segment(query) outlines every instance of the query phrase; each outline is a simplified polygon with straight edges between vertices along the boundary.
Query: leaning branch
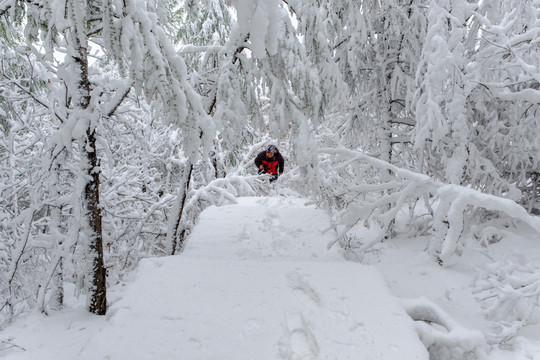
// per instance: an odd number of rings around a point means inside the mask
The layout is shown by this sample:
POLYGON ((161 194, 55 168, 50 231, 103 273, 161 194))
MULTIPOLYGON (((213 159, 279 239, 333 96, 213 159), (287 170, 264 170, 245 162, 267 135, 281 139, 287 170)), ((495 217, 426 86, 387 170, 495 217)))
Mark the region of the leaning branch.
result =
POLYGON ((107 117, 111 117, 126 98, 131 90, 133 86, 133 82, 129 82, 123 90, 124 91, 119 91, 116 96, 116 97, 111 100, 110 108, 107 112, 106 110, 107 117))
POLYGON ((378 235, 365 242, 358 249, 362 254, 388 236, 389 227, 395 220, 398 213, 408 201, 415 202, 422 198, 426 200, 428 196, 439 201, 436 208, 427 207, 433 220, 431 225, 434 230, 430 244, 430 251, 438 260, 441 265, 447 265, 456 253, 463 234, 466 213, 472 208, 482 208, 523 222, 540 234, 540 218, 529 215, 523 207, 512 200, 485 193, 463 186, 443 183, 423 174, 401 168, 358 151, 344 148, 324 148, 320 150, 322 156, 327 156, 328 171, 342 171, 348 167, 355 166, 374 169, 381 174, 391 171, 394 179, 386 180, 381 176, 378 182, 375 178, 370 179, 371 184, 359 183, 356 175, 347 179, 341 176, 341 181, 346 183, 347 197, 338 189, 328 188, 331 196, 342 199, 344 203, 340 212, 336 216, 336 238, 328 244, 328 248, 346 237, 348 233, 359 223, 371 220, 380 227, 378 235), (376 194, 376 199, 363 200, 367 194, 376 194))

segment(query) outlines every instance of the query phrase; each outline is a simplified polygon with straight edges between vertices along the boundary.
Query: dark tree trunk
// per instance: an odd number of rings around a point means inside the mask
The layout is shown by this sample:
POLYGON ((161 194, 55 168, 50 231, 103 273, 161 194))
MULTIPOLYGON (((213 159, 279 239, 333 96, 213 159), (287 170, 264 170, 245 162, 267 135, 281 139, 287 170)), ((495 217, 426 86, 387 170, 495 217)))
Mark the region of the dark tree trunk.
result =
POLYGON ((86 155, 89 163, 88 174, 89 180, 85 188, 85 199, 87 203, 87 208, 89 220, 89 225, 92 232, 92 237, 90 240, 90 251, 92 259, 92 284, 89 311, 98 315, 104 315, 107 309, 106 290, 106 269, 104 265, 102 230, 102 216, 100 207, 99 188, 100 183, 99 176, 99 163, 96 148, 96 144, 95 131, 87 131, 87 138, 86 155))
POLYGON ((185 204, 193 170, 193 165, 189 160, 184 170, 183 182, 183 186, 182 191, 178 198, 179 205, 178 206, 178 214, 172 232, 171 236, 172 242, 172 246, 171 255, 175 255, 177 248, 182 248, 185 235, 185 229, 179 232, 180 226, 184 211, 185 204))
POLYGON ((63 258, 60 258, 55 271, 53 278, 53 292, 51 298, 51 308, 58 310, 62 309, 64 305, 64 292, 63 283, 64 279, 63 274, 63 258))

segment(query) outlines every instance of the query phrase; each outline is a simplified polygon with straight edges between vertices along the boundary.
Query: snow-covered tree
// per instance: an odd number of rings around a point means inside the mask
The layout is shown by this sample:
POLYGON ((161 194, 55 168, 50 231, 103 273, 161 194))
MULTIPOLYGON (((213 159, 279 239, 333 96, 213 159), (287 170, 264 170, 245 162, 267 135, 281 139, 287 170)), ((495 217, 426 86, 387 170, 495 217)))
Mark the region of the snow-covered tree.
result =
MULTIPOLYGON (((54 225, 42 220, 52 214, 56 216, 60 207, 59 195, 60 189, 56 176, 60 175, 57 168, 49 168, 47 160, 50 156, 46 145, 48 137, 58 123, 52 121, 48 110, 42 111, 34 106, 34 101, 43 101, 45 85, 36 76, 37 69, 31 59, 20 53, 17 48, 20 44, 16 35, 9 42, 4 37, 0 37, 0 47, 2 51, 2 65, 0 77, 1 88, 0 93, 0 115, 2 126, 0 133, 0 196, 2 200, 0 204, 0 264, 1 270, 0 286, 2 290, 0 313, 0 322, 15 316, 36 302, 35 291, 43 280, 43 276, 34 276, 34 270, 41 274, 46 272, 46 265, 40 260, 47 256, 47 245, 54 247, 61 241, 61 231, 54 225), (35 239, 47 228, 59 236, 53 236, 47 240, 39 242, 35 239), (44 207, 37 205, 43 200, 44 207)), ((57 292, 56 301, 58 306, 61 302, 61 295, 57 292)), ((3 30, 12 31, 12 27, 7 27, 3 30)), ((50 284, 57 289, 57 284, 50 284)), ((60 271, 53 271, 58 275, 60 271)))
POLYGON ((485 191, 519 200, 530 213, 539 213, 539 186, 540 142, 537 135, 540 124, 539 115, 540 54, 539 39, 540 25, 538 21, 540 9, 536 1, 508 1, 482 2, 475 18, 478 31, 475 36, 477 50, 473 58, 473 79, 476 84, 470 100, 474 109, 471 113, 473 136, 473 141, 483 157, 489 160, 481 164, 484 171, 481 177, 477 175, 475 184, 485 191))
POLYGON ((536 43, 538 8, 532 1, 515 2, 503 2, 433 1, 430 6, 428 35, 423 50, 423 61, 418 71, 419 87, 416 94, 417 126, 414 133, 415 147, 421 160, 418 168, 444 181, 469 185, 486 192, 520 201, 527 207, 529 212, 535 212, 538 193, 538 155, 539 143, 535 134, 538 123, 536 114, 538 105, 535 94, 538 86, 538 47, 536 43))
MULTIPOLYGON (((160 24, 164 23, 162 14, 156 12, 155 4, 138 1, 127 2, 97 1, 86 2, 78 1, 61 4, 49 1, 40 1, 26 4, 15 1, 2 2, 0 13, 3 18, 23 26, 28 50, 42 65, 43 71, 35 76, 45 81, 49 88, 49 98, 42 105, 51 112, 59 123, 59 128, 49 142, 51 167, 63 166, 59 156, 66 152, 75 159, 79 159, 79 165, 74 168, 74 203, 70 203, 75 214, 75 223, 80 229, 75 236, 87 247, 83 252, 88 260, 87 288, 89 292, 89 310, 98 314, 104 314, 106 310, 106 270, 103 257, 103 211, 100 188, 102 179, 100 151, 98 151, 100 139, 99 129, 113 117, 132 89, 157 105, 155 113, 176 124, 182 129, 182 143, 186 156, 195 161, 200 156, 201 146, 207 146, 213 137, 213 127, 205 112, 199 97, 188 82, 186 68, 160 24), (111 77, 96 67, 92 57, 108 57, 118 68, 121 76, 111 77)), ((31 200, 30 209, 41 210, 41 199, 37 198, 31 200)))
POLYGON ((203 98, 206 110, 216 124, 217 136, 213 144, 214 148, 210 156, 214 173, 214 178, 223 176, 229 166, 235 166, 243 147, 253 142, 253 130, 251 124, 255 119, 261 119, 253 86, 254 81, 249 71, 251 67, 249 63, 242 63, 241 54, 246 48, 246 34, 242 34, 237 31, 231 32, 234 26, 230 7, 226 5, 224 1, 192 1, 186 3, 186 22, 179 41, 182 46, 181 53, 191 58, 190 67, 190 76, 193 86, 203 98))
POLYGON ((466 0, 435 0, 430 3, 428 16, 429 22, 427 34, 422 53, 422 61, 418 69, 419 77, 419 87, 417 91, 416 112, 417 126, 415 127, 414 142, 415 148, 419 149, 421 159, 424 152, 436 152, 435 161, 430 161, 428 169, 424 168, 422 163, 419 164, 419 172, 428 171, 448 182, 456 184, 463 184, 466 178, 471 178, 470 159, 470 123, 468 122, 467 99, 470 88, 466 67, 469 55, 466 48, 468 33, 467 22, 475 8, 466 0))
POLYGON ((360 148, 385 160, 400 161, 400 154, 407 149, 406 144, 411 140, 408 136, 410 127, 415 125, 414 110, 411 106, 412 94, 415 88, 414 76, 420 57, 427 24, 425 5, 425 1, 399 1, 391 0, 354 2, 348 1, 330 1, 326 3, 328 19, 325 23, 329 40, 330 50, 340 70, 342 78, 348 84, 348 92, 339 108, 344 115, 336 124, 331 124, 342 136, 344 143, 353 148, 360 148))

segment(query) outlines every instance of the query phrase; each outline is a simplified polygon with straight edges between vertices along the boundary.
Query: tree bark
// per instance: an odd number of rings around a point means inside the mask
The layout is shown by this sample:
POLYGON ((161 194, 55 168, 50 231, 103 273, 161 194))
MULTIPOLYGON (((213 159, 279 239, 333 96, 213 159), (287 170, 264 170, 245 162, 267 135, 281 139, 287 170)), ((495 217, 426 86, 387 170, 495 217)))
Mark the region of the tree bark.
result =
POLYGON ((181 222, 183 215, 185 204, 193 170, 193 165, 189 159, 184 170, 183 183, 184 185, 178 197, 178 215, 176 219, 175 224, 172 230, 171 235, 172 244, 171 255, 175 255, 177 248, 182 248, 185 235, 185 229, 182 230, 179 237, 179 231, 181 222))
POLYGON ((95 131, 87 130, 87 139, 86 154, 89 165, 87 172, 89 179, 85 187, 85 199, 87 203, 87 209, 90 229, 92 233, 89 246, 92 259, 92 285, 90 299, 89 311, 98 315, 103 315, 107 312, 106 285, 106 269, 104 265, 102 230, 102 215, 100 206, 99 189, 100 182, 99 177, 100 174, 98 158, 96 148, 96 142, 95 131))
MULTIPOLYGON (((106 269, 104 265, 101 204, 99 195, 100 175, 99 159, 96 144, 96 125, 89 121, 84 144, 81 148, 86 174, 86 184, 84 190, 84 209, 87 219, 90 233, 89 237, 89 254, 91 261, 91 274, 92 282, 89 294, 89 311, 98 315, 104 315, 107 310, 106 287, 106 269)), ((88 110, 91 100, 91 85, 88 75, 88 52, 87 43, 79 37, 79 31, 76 24, 72 24, 71 33, 72 46, 75 54, 72 58, 75 64, 75 69, 79 77, 76 89, 71 89, 75 107, 87 111, 87 116, 92 116, 88 110)))

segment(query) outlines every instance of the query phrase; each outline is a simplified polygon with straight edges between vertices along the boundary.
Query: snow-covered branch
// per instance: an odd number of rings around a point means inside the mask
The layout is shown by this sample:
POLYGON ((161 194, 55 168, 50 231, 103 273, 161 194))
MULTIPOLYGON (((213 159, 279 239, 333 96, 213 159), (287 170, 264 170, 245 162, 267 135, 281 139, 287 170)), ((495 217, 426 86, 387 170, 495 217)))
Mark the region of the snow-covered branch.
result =
POLYGON ((426 207, 431 218, 432 236, 430 244, 430 251, 443 265, 449 265, 452 257, 456 254, 464 229, 464 222, 471 209, 478 208, 497 213, 502 216, 521 221, 537 231, 540 227, 540 219, 527 213, 525 209, 514 201, 488 194, 463 186, 446 184, 432 179, 429 176, 401 168, 358 151, 341 148, 324 148, 319 150, 321 155, 321 165, 327 173, 328 184, 324 188, 337 200, 340 211, 335 216, 337 235, 336 240, 328 245, 332 246, 345 237, 358 224, 378 224, 378 234, 358 247, 358 252, 363 253, 391 234, 391 228, 399 213, 409 203, 416 203, 421 199, 434 204, 426 207), (361 182, 357 175, 359 171, 372 176, 365 182, 361 182))
POLYGON ((528 324, 535 310, 540 304, 540 267, 515 251, 505 256, 502 260, 487 264, 484 269, 478 271, 473 282, 472 292, 483 311, 484 316, 488 322, 490 328, 486 338, 490 344, 510 344, 520 329, 528 324))

